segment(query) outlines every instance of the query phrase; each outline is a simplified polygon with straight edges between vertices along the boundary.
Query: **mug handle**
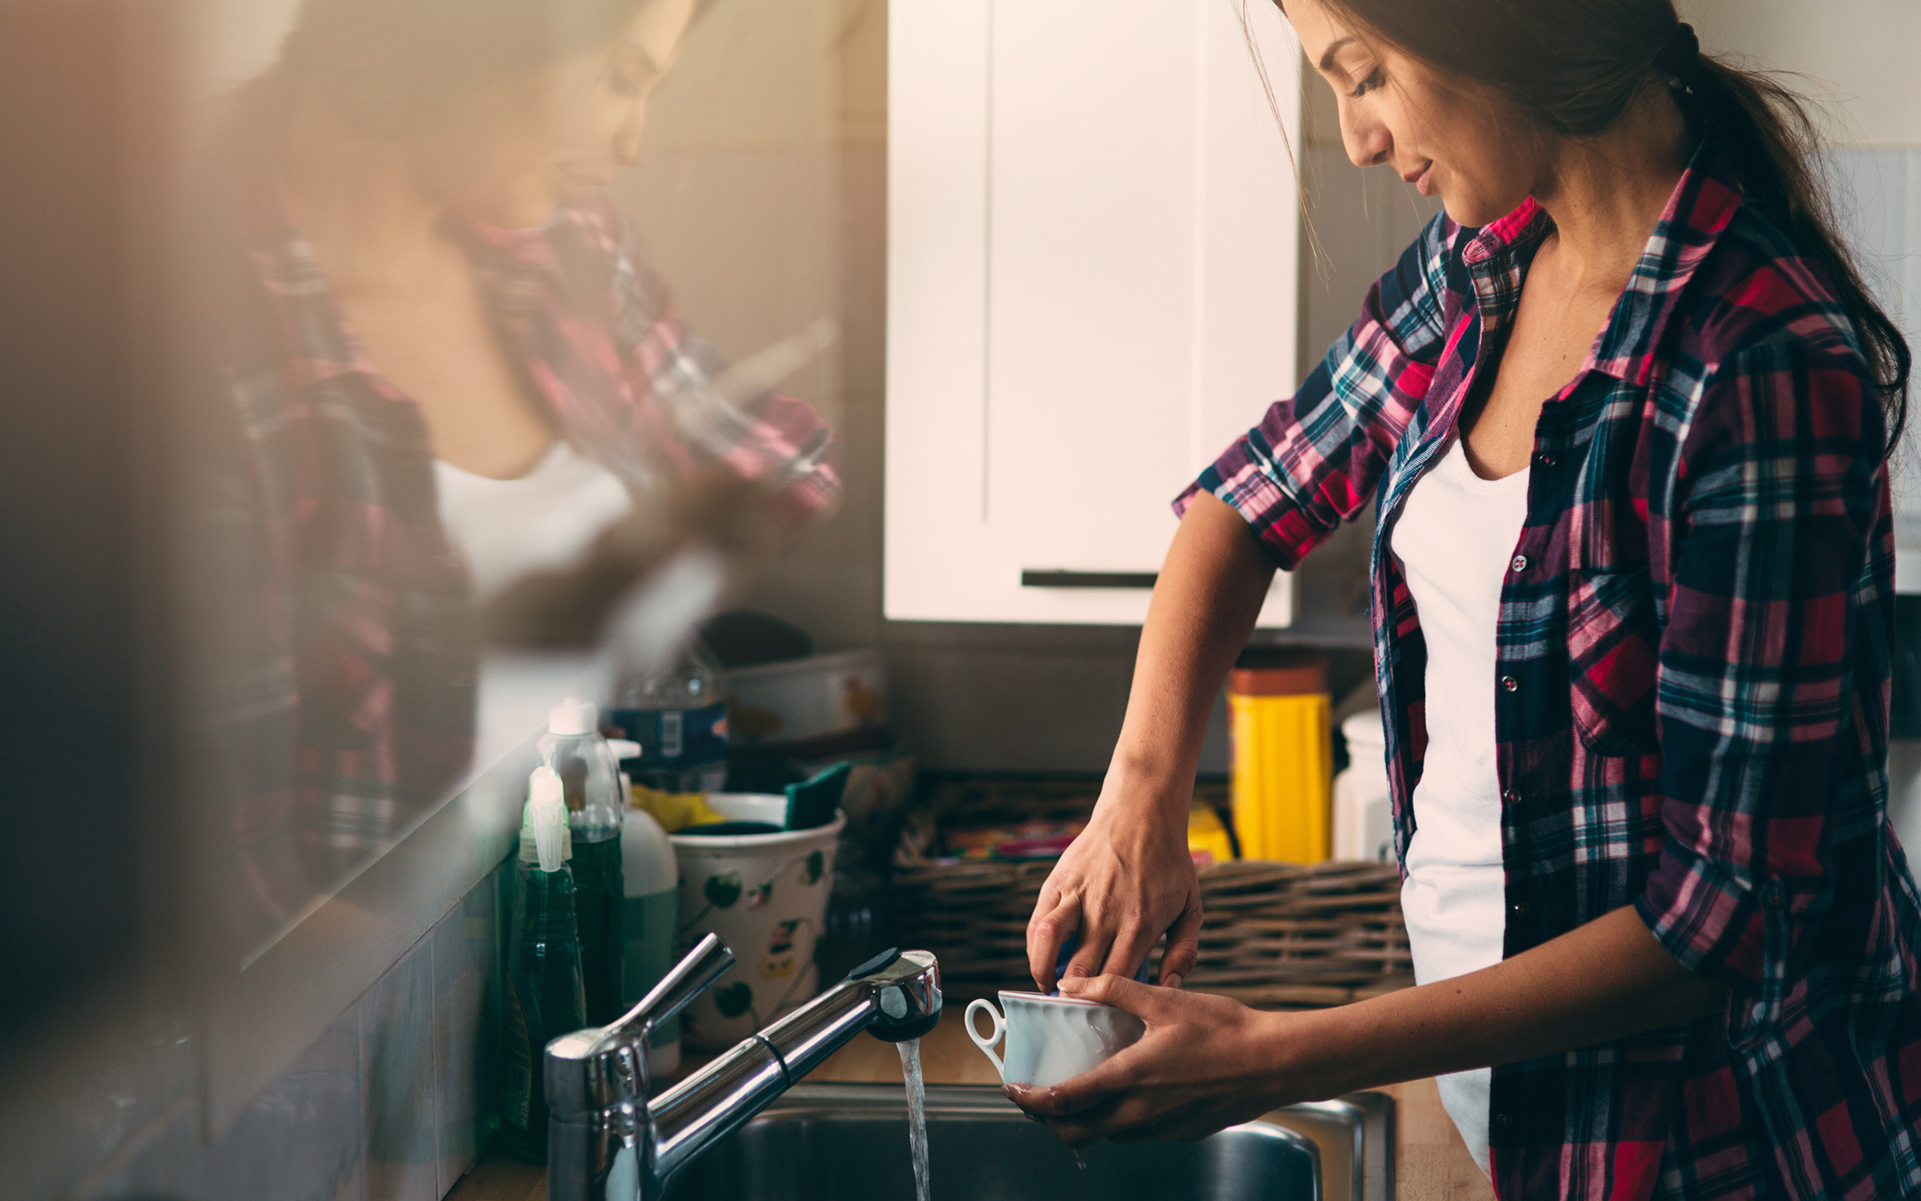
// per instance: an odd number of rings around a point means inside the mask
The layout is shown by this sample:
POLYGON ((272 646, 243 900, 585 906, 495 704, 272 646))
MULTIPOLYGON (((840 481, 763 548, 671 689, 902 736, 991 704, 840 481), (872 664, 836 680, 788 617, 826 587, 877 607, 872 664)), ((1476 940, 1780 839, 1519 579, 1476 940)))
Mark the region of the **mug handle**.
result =
POLYGON ((993 1049, 1001 1040, 1005 1032, 1005 1018, 987 999, 977 998, 969 1003, 964 1013, 964 1024, 969 1037, 992 1062, 998 1074, 1005 1078, 1003 1059, 993 1049), (992 1032, 985 1040, 977 1030, 974 1019, 976 1013, 982 1011, 988 1013, 992 1021, 992 1032))

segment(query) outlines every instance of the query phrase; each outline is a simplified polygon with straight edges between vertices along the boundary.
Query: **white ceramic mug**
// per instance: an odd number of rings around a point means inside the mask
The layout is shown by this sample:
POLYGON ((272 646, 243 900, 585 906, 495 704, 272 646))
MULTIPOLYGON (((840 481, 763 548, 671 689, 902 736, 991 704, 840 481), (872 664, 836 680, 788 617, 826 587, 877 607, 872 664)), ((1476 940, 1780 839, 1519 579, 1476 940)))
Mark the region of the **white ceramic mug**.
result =
POLYGON ((964 1019, 968 1034, 999 1071, 1003 1082, 1042 1087, 1055 1085, 1095 1067, 1140 1038, 1145 1031, 1143 1021, 1127 1012, 1090 1001, 1015 991, 999 992, 1003 1015, 987 999, 976 999, 967 1006, 964 1019), (993 1023, 991 1034, 984 1038, 974 1022, 977 1012, 987 1012, 993 1023), (996 1054, 995 1047, 1005 1036, 1004 1054, 996 1054))

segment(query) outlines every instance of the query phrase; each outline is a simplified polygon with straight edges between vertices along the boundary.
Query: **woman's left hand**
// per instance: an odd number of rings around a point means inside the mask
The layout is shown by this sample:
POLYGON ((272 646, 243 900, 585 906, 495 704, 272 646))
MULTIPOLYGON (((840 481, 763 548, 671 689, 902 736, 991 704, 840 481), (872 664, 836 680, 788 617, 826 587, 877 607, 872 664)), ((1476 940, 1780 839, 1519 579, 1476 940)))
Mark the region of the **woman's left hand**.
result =
POLYGON ((1307 1096, 1290 1065, 1290 1022, 1299 1015, 1263 1013, 1224 998, 1147 985, 1115 975, 1061 980, 1062 995, 1114 1006, 1141 1018, 1147 1027, 1142 1039, 1098 1067, 1055 1086, 1040 1088, 1006 1084, 1004 1094, 1075 1147, 1105 1139, 1123 1142, 1155 1138, 1197 1140, 1307 1096))
POLYGON ((1139 1042, 1081 1075, 1049 1088, 1005 1087, 1008 1097, 1076 1146, 1103 1139, 1200 1138, 1287 1104, 1338 1096, 1353 1089, 1556 1054, 1727 1011, 1727 987, 1692 973, 1652 934, 1635 907, 1625 906, 1489 968, 1329 1009, 1286 1013, 1260 1013, 1223 998, 1154 987, 1113 975, 1062 980, 1062 994, 1115 1006, 1142 1018, 1147 1028, 1139 1042))

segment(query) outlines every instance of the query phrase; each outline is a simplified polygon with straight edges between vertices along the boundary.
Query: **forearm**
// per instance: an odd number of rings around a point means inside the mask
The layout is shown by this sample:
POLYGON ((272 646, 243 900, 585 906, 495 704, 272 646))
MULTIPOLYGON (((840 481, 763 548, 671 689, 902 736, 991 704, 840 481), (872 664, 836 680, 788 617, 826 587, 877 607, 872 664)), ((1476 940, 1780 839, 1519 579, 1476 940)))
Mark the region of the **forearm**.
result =
POLYGON ((1726 988, 1689 972, 1661 946, 1632 907, 1624 907, 1533 949, 1481 971, 1310 1015, 1299 1023, 1278 1025, 1273 1033, 1278 1057, 1321 1097, 1358 1088, 1522 1060, 1600 1043, 1707 1015, 1727 1004, 1726 988))
POLYGON ((1143 631, 1122 731, 1115 750, 1107 795, 1120 795, 1111 785, 1122 782, 1128 795, 1146 794, 1169 799, 1170 818, 1185 826, 1185 808, 1209 714, 1226 673, 1253 628, 1273 575, 1243 517, 1209 493, 1201 492, 1183 516, 1156 585, 1143 631), (1180 813, 1171 813, 1173 800, 1179 800, 1180 813))

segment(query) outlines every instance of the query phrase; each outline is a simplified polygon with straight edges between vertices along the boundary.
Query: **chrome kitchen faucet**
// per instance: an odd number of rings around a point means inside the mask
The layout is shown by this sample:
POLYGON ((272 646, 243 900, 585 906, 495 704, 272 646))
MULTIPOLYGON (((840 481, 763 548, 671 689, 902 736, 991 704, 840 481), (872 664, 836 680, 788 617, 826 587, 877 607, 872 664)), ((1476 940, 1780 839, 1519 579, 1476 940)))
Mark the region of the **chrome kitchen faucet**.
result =
POLYGON ((753 1117, 862 1030, 896 1043, 922 1036, 937 1024, 942 1002, 937 961, 929 951, 888 951, 863 964, 811 1002, 726 1051, 702 1069, 657 1097, 650 1096, 646 1048, 650 1035, 720 977, 734 963, 734 955, 716 935, 708 934, 629 1012, 609 1026, 587 1028, 552 1040, 545 1049, 544 1081, 550 1111, 547 1196, 552 1201, 657 1201, 669 1177, 710 1145, 753 1117))

